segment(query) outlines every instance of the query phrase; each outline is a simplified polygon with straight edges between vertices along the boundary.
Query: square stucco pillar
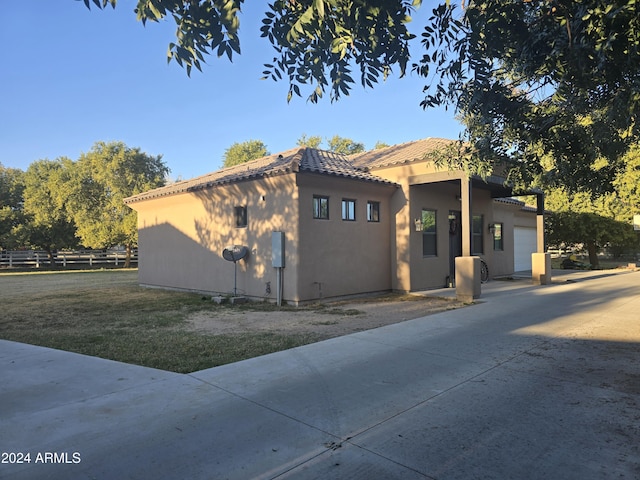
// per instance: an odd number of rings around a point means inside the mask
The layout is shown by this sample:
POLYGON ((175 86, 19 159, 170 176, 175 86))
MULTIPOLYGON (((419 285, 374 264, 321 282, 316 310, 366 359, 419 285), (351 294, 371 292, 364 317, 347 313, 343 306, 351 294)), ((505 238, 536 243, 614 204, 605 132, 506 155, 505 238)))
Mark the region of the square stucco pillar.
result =
POLYGON ((534 285, 546 285, 551 283, 551 258, 549 253, 532 253, 532 281, 534 285))
POLYGON ((536 195, 537 205, 537 252, 532 254, 532 283, 535 285, 546 285, 551 283, 551 261, 550 254, 545 252, 544 221, 544 193, 539 193, 536 195))
POLYGON ((457 300, 466 303, 470 303, 475 299, 479 298, 481 293, 481 276, 480 272, 481 266, 480 257, 474 256, 464 256, 455 258, 456 284, 456 294, 457 300))

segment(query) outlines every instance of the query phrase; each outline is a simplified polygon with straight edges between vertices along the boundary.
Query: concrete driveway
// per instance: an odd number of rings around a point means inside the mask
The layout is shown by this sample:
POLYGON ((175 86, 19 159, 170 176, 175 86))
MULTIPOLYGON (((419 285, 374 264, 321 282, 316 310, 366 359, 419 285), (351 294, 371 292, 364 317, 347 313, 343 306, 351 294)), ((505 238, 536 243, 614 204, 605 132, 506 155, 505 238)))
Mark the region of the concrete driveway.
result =
POLYGON ((640 273, 577 272, 549 286, 533 287, 524 280, 483 284, 482 300, 476 305, 199 372, 182 375, 0 340, 0 479, 238 479, 261 478, 324 479, 562 479, 640 478, 640 273))

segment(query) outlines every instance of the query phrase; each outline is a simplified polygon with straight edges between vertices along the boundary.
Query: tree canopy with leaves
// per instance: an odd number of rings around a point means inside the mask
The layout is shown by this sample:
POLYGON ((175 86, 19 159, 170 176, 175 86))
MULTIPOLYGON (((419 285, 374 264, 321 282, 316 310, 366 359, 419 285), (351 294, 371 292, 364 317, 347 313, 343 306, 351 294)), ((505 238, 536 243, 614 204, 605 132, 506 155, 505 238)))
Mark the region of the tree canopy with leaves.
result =
POLYGON ((76 227, 66 207, 66 193, 65 186, 72 163, 70 159, 64 157, 56 160, 39 160, 31 164, 24 175, 24 204, 23 208, 24 220, 13 232, 21 241, 22 245, 44 249, 47 253, 52 267, 54 263, 53 254, 55 250, 66 248, 74 248, 80 243, 76 235, 76 227))
POLYGON ((229 167, 237 165, 269 155, 267 147, 261 140, 249 140, 242 142, 237 142, 233 144, 225 150, 223 165, 225 167, 229 167))
POLYGON ((633 214, 640 214, 640 144, 631 148, 625 157, 625 170, 614 180, 613 184, 623 206, 627 221, 631 221, 633 214))
POLYGON ((304 133, 296 142, 297 145, 303 147, 315 148, 319 148, 323 141, 322 136, 308 136, 304 133))
POLYGON ((618 174, 613 182, 614 191, 606 193, 596 198, 587 192, 571 192, 564 188, 551 188, 546 192, 545 207, 552 212, 547 221, 548 241, 555 246, 584 246, 589 253, 591 265, 598 265, 597 250, 606 245, 615 256, 624 253, 636 253, 640 247, 640 239, 633 230, 632 223, 634 213, 640 211, 640 198, 638 194, 640 187, 640 148, 636 145, 625 156, 626 169, 618 174))
MULTIPOLYGON (((327 138, 327 148, 329 151, 345 155, 349 155, 365 151, 365 146, 362 142, 357 142, 349 138, 339 136, 335 134, 332 138, 327 138)), ((305 147, 315 148, 319 148, 323 142, 322 136, 312 136, 308 137, 304 133, 297 141, 297 145, 305 147)))
POLYGON ((615 250, 620 251, 635 244, 636 240, 632 226, 626 223, 593 212, 580 212, 565 211, 553 213, 548 217, 546 227, 550 244, 574 247, 580 245, 588 251, 589 261, 593 268, 597 268, 599 264, 598 251, 605 246, 611 247, 615 250))
MULTIPOLYGON (((465 124, 467 150, 462 152, 475 162, 463 161, 471 170, 486 171, 487 164, 504 163, 511 169, 510 178, 515 185, 529 185, 542 182, 562 184, 573 190, 589 190, 597 194, 610 189, 613 178, 624 166, 622 156, 640 137, 638 114, 640 106, 640 22, 636 0, 462 0, 460 9, 448 0, 437 3, 422 35, 423 54, 411 53, 410 46, 415 34, 407 29, 414 8, 421 6, 422 0, 275 0, 265 13, 261 34, 273 47, 276 55, 265 64, 264 76, 289 82, 288 97, 303 96, 316 103, 328 90, 333 101, 348 93, 356 81, 369 88, 395 70, 402 77, 409 69, 426 78, 424 107, 441 106, 452 107, 465 124)), ((176 22, 176 41, 169 44, 168 58, 184 66, 189 75, 193 67, 201 70, 205 55, 213 53, 231 59, 240 52, 239 15, 243 0, 217 1, 138 0, 136 14, 143 23, 170 17, 176 22)), ((118 0, 84 0, 86 6, 115 6, 118 0)))
POLYGON ((337 136, 339 135, 335 135, 328 140, 329 150, 333 152, 338 153, 345 155, 349 155, 364 152, 365 148, 364 143, 356 142, 348 138, 337 136))
POLYGON ((624 167, 623 154, 639 139, 638 111, 640 104, 640 18, 635 0, 587 0, 578 2, 571 0, 493 0, 469 2, 460 18, 454 17, 454 8, 437 8, 422 38, 428 53, 412 67, 419 73, 434 79, 422 104, 427 107, 437 105, 453 106, 463 119, 474 154, 482 161, 500 161, 514 167, 514 181, 563 185, 573 191, 582 189, 597 193, 611 190, 611 182, 624 167))
POLYGON ((124 198, 164 185, 168 169, 159 156, 151 156, 136 148, 127 147, 123 142, 97 142, 88 153, 82 154, 72 167, 62 190, 66 198, 67 211, 74 220, 77 227, 77 233, 85 246, 93 248, 107 248, 118 245, 125 245, 127 253, 125 267, 129 265, 131 248, 137 244, 137 213, 124 204, 124 198))
POLYGON ((17 169, 5 167, 0 163, 0 249, 5 248, 13 248, 19 243, 15 236, 15 229, 24 222, 23 206, 24 178, 24 171, 17 169))

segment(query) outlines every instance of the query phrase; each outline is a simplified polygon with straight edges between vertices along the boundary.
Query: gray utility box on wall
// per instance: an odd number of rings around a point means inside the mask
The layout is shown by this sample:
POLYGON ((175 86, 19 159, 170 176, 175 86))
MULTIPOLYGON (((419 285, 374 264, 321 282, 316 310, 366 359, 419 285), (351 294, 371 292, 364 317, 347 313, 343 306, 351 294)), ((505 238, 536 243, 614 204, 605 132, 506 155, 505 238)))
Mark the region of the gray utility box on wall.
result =
POLYGON ((285 268, 285 258, 284 245, 285 239, 284 232, 274 231, 272 234, 272 266, 276 268, 285 268))

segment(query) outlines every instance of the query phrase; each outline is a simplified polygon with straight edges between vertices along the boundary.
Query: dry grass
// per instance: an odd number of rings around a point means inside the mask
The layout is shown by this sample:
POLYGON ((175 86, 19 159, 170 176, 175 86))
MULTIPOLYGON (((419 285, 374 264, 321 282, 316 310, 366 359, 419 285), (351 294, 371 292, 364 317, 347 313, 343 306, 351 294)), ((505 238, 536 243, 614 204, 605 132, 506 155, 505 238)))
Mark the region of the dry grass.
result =
POLYGON ((102 271, 37 274, 0 274, 0 302, 3 306, 0 321, 0 338, 59 349, 172 371, 186 373, 306 344, 319 340, 311 335, 283 335, 268 333, 225 335, 203 335, 182 329, 188 313, 238 307, 220 306, 199 295, 137 287, 137 271, 102 271))
POLYGON ((203 295, 155 289, 142 288, 137 285, 137 270, 84 271, 39 273, 0 273, 0 338, 182 373, 187 373, 295 347, 342 335, 458 307, 454 303, 441 300, 399 295, 390 295, 326 304, 313 304, 302 307, 278 307, 269 303, 252 303, 236 305, 218 305, 203 295), (206 318, 211 326, 195 331, 191 322, 194 317, 206 318), (234 329, 213 328, 218 320, 228 323, 238 316, 241 320, 230 322, 234 329), (263 328, 266 324, 278 326, 270 331, 263 328), (372 310, 377 313, 377 318, 372 318, 372 310), (264 322, 265 314, 272 320, 264 322))

